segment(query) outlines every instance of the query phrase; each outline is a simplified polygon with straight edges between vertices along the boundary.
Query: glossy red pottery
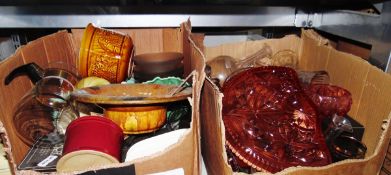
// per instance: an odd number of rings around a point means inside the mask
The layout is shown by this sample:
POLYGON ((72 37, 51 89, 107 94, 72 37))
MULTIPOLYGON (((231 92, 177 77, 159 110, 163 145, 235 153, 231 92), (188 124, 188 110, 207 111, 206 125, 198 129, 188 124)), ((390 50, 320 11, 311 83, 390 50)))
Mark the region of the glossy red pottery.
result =
POLYGON ((120 151, 123 137, 122 129, 108 118, 96 116, 85 116, 72 121, 67 128, 65 141, 63 151, 63 156, 57 164, 57 171, 62 172, 71 172, 81 170, 95 166, 99 166, 110 163, 118 163, 121 159, 120 151))

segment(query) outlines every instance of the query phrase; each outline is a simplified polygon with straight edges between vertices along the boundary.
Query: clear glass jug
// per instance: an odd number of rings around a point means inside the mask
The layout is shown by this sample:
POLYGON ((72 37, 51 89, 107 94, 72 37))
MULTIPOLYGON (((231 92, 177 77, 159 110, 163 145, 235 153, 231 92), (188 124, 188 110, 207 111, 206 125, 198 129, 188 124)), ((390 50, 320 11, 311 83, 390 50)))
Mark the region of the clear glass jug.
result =
POLYGON ((53 68, 43 69, 34 63, 30 63, 21 66, 13 70, 6 78, 4 83, 7 85, 16 77, 22 75, 27 75, 36 86, 22 98, 17 105, 14 111, 13 124, 17 132, 18 137, 26 143, 26 144, 31 145, 39 138, 50 133, 55 132, 59 134, 64 134, 67 126, 70 122, 78 117, 78 114, 69 101, 69 95, 74 90, 74 86, 79 80, 78 76, 73 72, 60 68, 53 68))

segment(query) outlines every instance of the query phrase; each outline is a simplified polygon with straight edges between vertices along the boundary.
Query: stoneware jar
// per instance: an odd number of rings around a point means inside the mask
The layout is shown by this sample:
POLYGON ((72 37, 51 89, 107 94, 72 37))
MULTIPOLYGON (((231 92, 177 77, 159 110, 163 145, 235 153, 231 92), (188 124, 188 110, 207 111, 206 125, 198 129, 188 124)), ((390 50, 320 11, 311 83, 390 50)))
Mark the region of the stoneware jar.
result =
POLYGON ((95 76, 103 78, 113 83, 119 83, 127 78, 129 71, 129 66, 131 63, 134 47, 133 42, 130 36, 119 32, 101 28, 97 27, 90 23, 85 29, 79 53, 78 68, 80 74, 84 77, 91 76, 95 76))

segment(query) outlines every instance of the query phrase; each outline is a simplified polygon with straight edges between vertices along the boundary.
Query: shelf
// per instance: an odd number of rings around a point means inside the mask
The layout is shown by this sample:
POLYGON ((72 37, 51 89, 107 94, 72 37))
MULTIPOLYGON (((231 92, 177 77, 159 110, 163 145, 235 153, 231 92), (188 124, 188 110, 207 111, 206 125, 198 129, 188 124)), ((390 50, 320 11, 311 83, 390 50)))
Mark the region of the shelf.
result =
POLYGON ((291 7, 251 7, 233 8, 241 10, 233 12, 229 6, 219 7, 159 7, 152 8, 147 12, 146 8, 123 7, 103 7, 97 6, 93 7, 79 6, 64 7, 56 6, 30 7, 4 6, 0 6, 0 28, 82 28, 91 22, 103 27, 178 27, 178 21, 185 21, 190 18, 194 27, 224 27, 247 26, 251 27, 268 26, 294 26, 295 14, 295 8, 291 7), (182 10, 173 10, 177 8, 182 10))
POLYGON ((391 74, 391 5, 391 1, 387 2, 383 3, 382 13, 380 15, 366 14, 349 11, 342 11, 344 10, 309 14, 311 15, 313 20, 313 27, 320 30, 336 35, 371 45, 372 46, 370 63, 391 74))
POLYGON ((151 27, 178 27, 180 21, 191 20, 193 27, 225 28, 234 27, 298 27, 315 28, 336 35, 368 44, 372 46, 370 62, 380 68, 391 73, 391 58, 390 54, 391 46, 391 1, 386 1, 375 7, 382 8, 380 14, 369 14, 348 10, 334 10, 338 4, 342 7, 351 4, 351 8, 364 7, 369 3, 381 2, 377 0, 363 0, 355 1, 351 0, 313 1, 305 0, 285 1, 249 0, 241 1, 237 0, 223 1, 168 1, 160 0, 149 1, 121 0, 108 2, 100 1, 80 0, 48 2, 37 4, 41 0, 31 1, 22 0, 10 1, 0 2, 0 29, 27 29, 50 28, 54 29, 65 28, 83 28, 90 22, 102 27, 115 28, 125 28, 134 27, 138 28, 151 27), (285 4, 292 5, 293 1, 296 6, 282 6, 285 4), (266 5, 277 5, 275 6, 264 6, 266 5))

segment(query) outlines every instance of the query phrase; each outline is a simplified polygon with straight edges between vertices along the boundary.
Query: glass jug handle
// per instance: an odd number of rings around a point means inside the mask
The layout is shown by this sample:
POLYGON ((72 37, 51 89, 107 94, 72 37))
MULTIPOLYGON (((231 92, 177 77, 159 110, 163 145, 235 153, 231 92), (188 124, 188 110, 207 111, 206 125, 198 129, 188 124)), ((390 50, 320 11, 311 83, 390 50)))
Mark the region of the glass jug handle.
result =
POLYGON ((4 81, 4 84, 7 85, 15 78, 21 75, 27 75, 31 81, 35 84, 44 77, 44 70, 39 66, 35 63, 29 63, 27 64, 26 64, 16 68, 10 72, 7 76, 4 81))

